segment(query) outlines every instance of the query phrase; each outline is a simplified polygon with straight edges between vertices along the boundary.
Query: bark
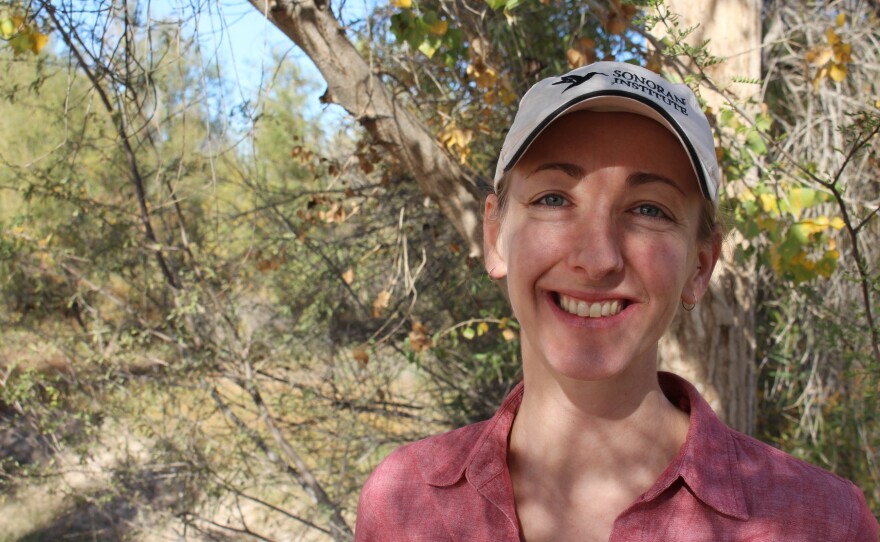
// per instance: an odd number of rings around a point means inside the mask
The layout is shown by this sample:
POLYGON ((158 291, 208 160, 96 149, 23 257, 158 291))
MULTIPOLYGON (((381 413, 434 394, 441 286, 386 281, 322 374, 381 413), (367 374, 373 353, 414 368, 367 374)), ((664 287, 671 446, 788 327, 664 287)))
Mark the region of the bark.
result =
MULTIPOLYGON (((708 293, 691 313, 681 311, 661 343, 660 354, 662 368, 678 373, 694 383, 716 412, 732 427, 749 434, 754 433, 756 412, 755 340, 755 272, 753 266, 745 266, 734 261, 732 248, 740 241, 734 232, 727 241, 708 293)), ((734 83, 734 77, 760 79, 761 4, 756 0, 666 0, 673 13, 680 14, 681 29, 699 25, 688 41, 695 46, 709 39, 708 48, 713 55, 726 58, 723 63, 708 68, 706 72, 718 87, 743 102, 760 88, 756 85, 734 83)), ((700 92, 716 113, 728 99, 707 87, 700 92)), ((723 185, 729 197, 742 187, 723 185)))
POLYGON ((467 181, 461 168, 443 149, 430 131, 395 99, 346 36, 343 28, 335 18, 327 0, 248 0, 306 53, 316 65, 327 83, 328 89, 323 100, 342 105, 368 132, 374 141, 386 148, 418 184, 421 190, 435 202, 464 239, 471 258, 482 255, 480 200, 471 183, 467 181))
POLYGON ((727 255, 722 257, 713 277, 709 291, 691 312, 681 311, 660 343, 660 368, 681 375, 694 384, 713 409, 727 424, 750 435, 755 429, 756 407, 754 291, 753 273, 733 268, 731 256, 727 255))

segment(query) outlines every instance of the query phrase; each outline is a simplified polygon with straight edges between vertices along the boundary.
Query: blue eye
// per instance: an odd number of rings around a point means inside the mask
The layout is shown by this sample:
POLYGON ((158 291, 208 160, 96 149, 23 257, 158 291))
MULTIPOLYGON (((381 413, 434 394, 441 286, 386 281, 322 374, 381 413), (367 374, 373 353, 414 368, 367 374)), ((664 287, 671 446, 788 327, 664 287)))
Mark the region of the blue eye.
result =
POLYGON ((564 206, 568 201, 562 196, 558 194, 548 194, 543 196, 536 201, 538 204, 550 207, 557 207, 564 206))
POLYGON ((640 215, 655 218, 668 218, 666 214, 658 207, 653 205, 647 204, 642 204, 637 207, 636 212, 640 215))

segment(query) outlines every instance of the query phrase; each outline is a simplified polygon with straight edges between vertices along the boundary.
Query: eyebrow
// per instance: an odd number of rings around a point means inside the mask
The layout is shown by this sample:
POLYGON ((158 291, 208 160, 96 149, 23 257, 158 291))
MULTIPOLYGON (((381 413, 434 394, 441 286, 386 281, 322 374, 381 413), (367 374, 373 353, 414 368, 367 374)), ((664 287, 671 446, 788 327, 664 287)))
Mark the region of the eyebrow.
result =
POLYGON ((549 170, 556 170, 561 171, 570 177, 577 179, 583 178, 586 174, 586 169, 574 164, 561 162, 551 162, 542 164, 532 171, 529 175, 530 176, 542 171, 549 170))
POLYGON ((637 172, 628 176, 626 181, 629 186, 633 187, 655 182, 660 182, 671 186, 685 196, 685 194, 681 187, 674 181, 669 178, 659 174, 644 172, 637 172))

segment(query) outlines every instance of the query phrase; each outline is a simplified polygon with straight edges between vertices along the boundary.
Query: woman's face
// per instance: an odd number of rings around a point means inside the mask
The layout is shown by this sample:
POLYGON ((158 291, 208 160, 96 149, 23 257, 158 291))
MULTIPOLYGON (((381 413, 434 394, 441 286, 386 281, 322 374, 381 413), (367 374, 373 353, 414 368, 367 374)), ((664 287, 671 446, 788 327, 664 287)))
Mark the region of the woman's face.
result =
POLYGON ((694 171, 679 140, 661 125, 645 117, 623 113, 576 112, 558 119, 539 136, 508 177, 509 189, 506 207, 499 212, 495 195, 487 200, 484 226, 487 269, 494 278, 506 277, 511 304, 522 329, 523 360, 527 367, 536 364, 570 378, 590 381, 614 378, 635 370, 656 370, 656 345, 673 317, 680 301, 695 303, 704 293, 719 253, 719 242, 701 243, 696 240, 702 200, 694 171))

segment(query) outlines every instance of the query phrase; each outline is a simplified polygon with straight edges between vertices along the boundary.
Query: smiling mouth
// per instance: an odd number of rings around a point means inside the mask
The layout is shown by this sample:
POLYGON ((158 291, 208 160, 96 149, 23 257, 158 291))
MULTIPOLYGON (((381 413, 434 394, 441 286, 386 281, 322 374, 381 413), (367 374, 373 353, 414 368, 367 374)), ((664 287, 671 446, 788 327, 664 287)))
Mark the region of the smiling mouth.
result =
POLYGON ((588 318, 597 318, 613 316, 621 312, 626 307, 626 302, 621 300, 590 302, 578 299, 561 294, 556 294, 557 305, 563 310, 571 314, 588 318))

